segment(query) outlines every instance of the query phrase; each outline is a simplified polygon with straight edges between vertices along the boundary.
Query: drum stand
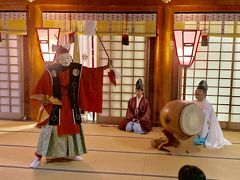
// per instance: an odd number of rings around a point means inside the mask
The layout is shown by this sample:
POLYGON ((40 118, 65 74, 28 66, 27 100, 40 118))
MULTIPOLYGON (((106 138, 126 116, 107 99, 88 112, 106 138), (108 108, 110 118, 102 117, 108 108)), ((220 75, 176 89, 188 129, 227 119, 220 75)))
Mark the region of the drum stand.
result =
POLYGON ((181 138, 179 138, 176 134, 172 134, 164 130, 163 133, 166 136, 163 136, 157 139, 152 140, 151 142, 151 146, 160 150, 169 152, 170 155, 178 155, 182 154, 195 153, 200 152, 200 147, 193 144, 194 135, 185 139, 181 138))
POLYGON ((191 137, 186 140, 179 140, 180 142, 178 146, 176 147, 172 146, 164 147, 164 149, 168 150, 171 156, 172 155, 177 155, 189 153, 195 153, 200 152, 200 147, 193 144, 193 142, 194 136, 191 137))

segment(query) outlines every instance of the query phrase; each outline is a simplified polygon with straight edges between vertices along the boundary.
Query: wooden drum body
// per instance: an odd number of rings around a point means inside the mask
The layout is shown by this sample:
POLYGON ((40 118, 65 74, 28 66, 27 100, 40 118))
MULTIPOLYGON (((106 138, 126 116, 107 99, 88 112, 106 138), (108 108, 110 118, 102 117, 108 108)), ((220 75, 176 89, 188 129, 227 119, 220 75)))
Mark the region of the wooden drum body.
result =
POLYGON ((180 100, 175 100, 166 104, 162 110, 160 118, 161 123, 164 129, 170 133, 173 134, 177 135, 180 139, 185 139, 192 136, 197 134, 202 130, 204 121, 204 115, 200 107, 197 105, 188 101, 180 100))

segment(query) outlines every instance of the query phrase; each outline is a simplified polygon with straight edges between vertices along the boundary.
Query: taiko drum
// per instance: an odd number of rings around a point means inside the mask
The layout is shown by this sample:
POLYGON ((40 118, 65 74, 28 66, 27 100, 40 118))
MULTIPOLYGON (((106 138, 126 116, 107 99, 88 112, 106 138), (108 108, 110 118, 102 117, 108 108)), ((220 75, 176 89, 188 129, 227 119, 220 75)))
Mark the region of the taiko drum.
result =
POLYGON ((182 100, 175 100, 166 104, 163 108, 160 116, 160 120, 162 125, 164 129, 173 134, 177 134, 179 136, 183 138, 186 138, 194 135, 199 133, 202 130, 204 121, 204 115, 200 107, 197 105, 191 102, 182 100))

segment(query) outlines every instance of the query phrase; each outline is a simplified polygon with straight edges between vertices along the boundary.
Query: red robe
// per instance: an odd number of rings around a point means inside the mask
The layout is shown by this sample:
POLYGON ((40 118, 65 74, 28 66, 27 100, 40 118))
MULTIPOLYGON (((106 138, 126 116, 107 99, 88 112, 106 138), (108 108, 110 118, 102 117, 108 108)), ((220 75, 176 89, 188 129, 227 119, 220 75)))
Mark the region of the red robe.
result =
MULTIPOLYGON (((102 95, 103 73, 103 67, 91 69, 91 68, 83 67, 79 85, 78 101, 81 109, 96 112, 101 112, 102 104, 102 95), (87 93, 91 88, 95 90, 93 91, 95 92, 87 93), (93 99, 96 99, 93 104, 92 105, 93 99), (96 97, 101 94, 100 98, 96 97), (90 76, 92 78, 86 78, 90 76)), ((61 110, 59 123, 58 128, 58 135, 74 134, 79 133, 79 125, 74 124, 71 106, 71 102, 69 94, 69 70, 67 69, 59 73, 59 80, 61 91, 61 96, 62 106, 61 110)), ((45 72, 38 83, 33 93, 34 94, 41 94, 45 95, 52 96, 52 78, 49 71, 45 71, 45 72)), ((53 105, 44 105, 45 110, 50 114, 53 105)), ((47 120, 40 124, 42 125, 47 124, 49 119, 45 119, 47 120)))
POLYGON ((135 116, 135 112, 137 100, 136 97, 134 97, 130 99, 128 103, 128 106, 125 118, 122 120, 118 126, 118 128, 125 131, 126 130, 126 126, 128 122, 132 121, 134 119, 138 119, 140 124, 143 131, 147 133, 152 130, 151 116, 151 112, 150 105, 148 101, 145 97, 142 97, 142 98, 139 104, 137 117, 135 116))

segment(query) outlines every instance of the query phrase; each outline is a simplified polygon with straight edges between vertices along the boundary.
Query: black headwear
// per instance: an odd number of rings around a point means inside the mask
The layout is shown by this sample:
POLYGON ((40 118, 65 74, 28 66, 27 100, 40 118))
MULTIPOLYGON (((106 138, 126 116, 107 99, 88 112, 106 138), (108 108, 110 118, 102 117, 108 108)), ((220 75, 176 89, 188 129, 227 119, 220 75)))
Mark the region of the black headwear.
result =
POLYGON ((138 79, 136 83, 136 90, 140 90, 143 91, 143 84, 142 79, 138 79))
POLYGON ((206 93, 208 89, 208 86, 206 81, 205 80, 201 80, 199 84, 198 85, 197 89, 201 89, 206 93))

